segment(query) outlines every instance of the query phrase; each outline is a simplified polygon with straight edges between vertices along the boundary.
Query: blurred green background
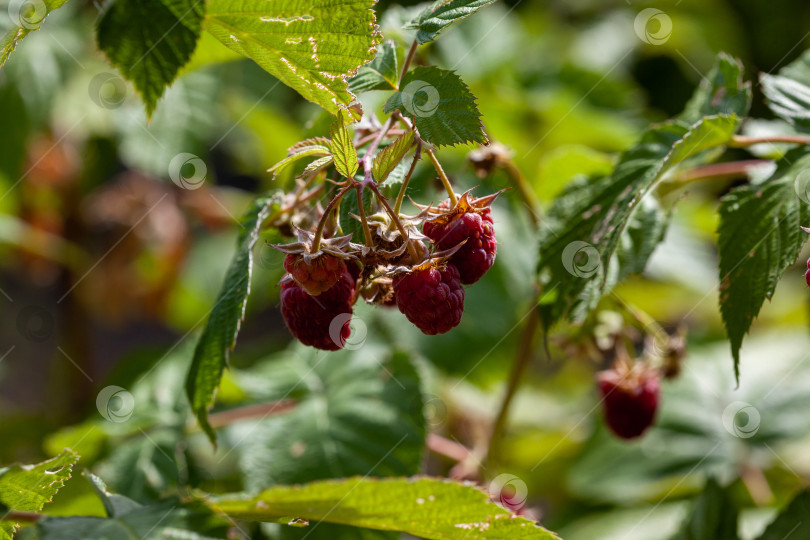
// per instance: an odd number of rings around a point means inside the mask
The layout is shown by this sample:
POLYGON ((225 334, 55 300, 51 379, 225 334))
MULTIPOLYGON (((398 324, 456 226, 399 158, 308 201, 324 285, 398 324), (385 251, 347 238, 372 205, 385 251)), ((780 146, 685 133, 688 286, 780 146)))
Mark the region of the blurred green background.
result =
MULTIPOLYGON (((201 434, 177 435, 186 418, 183 378, 194 339, 216 298, 238 231, 238 218, 258 191, 291 184, 292 173, 275 181, 265 172, 296 140, 325 133, 330 119, 250 61, 239 59, 206 34, 191 64, 164 96, 150 124, 136 94, 89 40, 98 10, 91 2, 72 1, 56 12, 18 47, 0 73, 0 463, 35 461, 70 445, 117 490, 144 500, 180 485, 232 490, 244 485, 240 473, 270 451, 259 437, 241 446, 239 426, 230 427, 216 456, 201 434), (135 425, 104 421, 96 402, 100 390, 113 384, 135 395, 135 425), (183 152, 200 157, 205 181, 187 190, 169 180, 169 163, 183 152)), ((800 265, 789 271, 743 345, 741 385, 736 389, 728 346, 718 313, 715 238, 717 200, 735 180, 712 180, 681 191, 670 229, 643 276, 633 278, 605 300, 595 323, 583 329, 560 327, 550 337, 551 360, 538 344, 497 461, 484 475, 511 474, 528 489, 524 511, 567 539, 666 539, 676 531, 709 473, 720 479, 744 508, 742 533, 750 539, 810 476, 810 418, 804 413, 810 375, 807 296, 800 265), (592 329, 609 335, 613 326, 634 323, 623 308, 625 301, 647 312, 669 329, 688 328, 687 356, 681 377, 665 385, 659 424, 638 442, 622 443, 610 438, 601 422, 592 374, 607 362, 586 337, 592 329), (725 412, 739 402, 755 408, 756 430, 740 435, 725 412)), ((674 2, 528 1, 498 3, 465 20, 422 51, 422 60, 456 70, 475 93, 490 138, 507 145, 543 206, 577 175, 604 174, 648 124, 678 113, 721 49, 743 60, 748 80, 782 67, 809 47, 810 4, 801 0, 685 0, 674 2), (660 9, 672 20, 672 34, 663 44, 645 43, 633 29, 637 13, 648 6, 660 9)), ((496 409, 530 304, 537 237, 514 189, 499 199, 494 210, 500 248, 495 268, 467 292, 466 314, 459 328, 444 336, 425 337, 394 312, 360 306, 355 311, 369 326, 366 345, 334 362, 365 362, 388 355, 406 355, 419 371, 431 429, 476 449, 496 409)), ((292 345, 277 308, 282 256, 259 241, 247 318, 219 399, 220 407, 284 396, 278 365, 310 362, 308 354, 292 345)), ((509 185, 503 172, 477 179, 461 147, 438 152, 455 183, 483 194, 509 185)), ((408 10, 385 1, 378 4, 378 20, 385 36, 405 44, 409 36, 399 28, 408 10)), ((441 199, 428 166, 420 165, 410 196, 422 203, 441 199)), ((58 498, 52 511, 67 513, 88 491, 74 482, 58 498)), ((775 127, 757 89, 752 114, 769 122, 750 122, 745 129, 754 134, 775 127)), ((448 474, 452 463, 431 455, 421 468, 431 474, 448 474)), ((380 112, 384 95, 368 94, 362 97, 366 110, 380 112)), ((730 151, 723 159, 746 159, 743 151, 730 151)), ((323 373, 323 379, 337 385, 341 374, 323 373)), ((254 536, 280 534, 270 526, 254 536)))

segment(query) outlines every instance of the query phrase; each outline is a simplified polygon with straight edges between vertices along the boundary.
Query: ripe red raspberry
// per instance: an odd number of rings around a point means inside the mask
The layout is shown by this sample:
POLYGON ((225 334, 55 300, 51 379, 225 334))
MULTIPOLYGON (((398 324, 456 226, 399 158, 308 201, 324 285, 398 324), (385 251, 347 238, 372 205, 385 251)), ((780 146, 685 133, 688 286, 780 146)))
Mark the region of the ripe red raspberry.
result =
POLYGON ((418 269, 408 274, 401 275, 393 280, 393 287, 398 308, 405 316, 425 334, 432 335, 445 333, 459 324, 462 318, 465 292, 460 282, 458 269, 453 265, 448 263, 444 269, 433 267, 418 269))
POLYGON ((317 296, 331 288, 341 277, 346 270, 346 265, 342 259, 331 255, 325 254, 318 256, 307 263, 303 256, 290 254, 285 257, 284 268, 300 286, 304 288, 309 294, 317 296))
POLYGON ((350 334, 350 319, 353 312, 351 301, 354 291, 354 281, 348 271, 344 271, 339 281, 326 291, 317 296, 310 295, 292 279, 282 280, 281 303, 281 311, 286 324, 293 336, 306 345, 325 350, 334 351, 342 348, 350 334), (345 320, 339 330, 331 327, 336 319, 339 325, 341 319, 335 318, 342 315, 345 320))
POLYGON ((598 381, 599 389, 603 399, 603 409, 606 423, 617 436, 624 439, 630 439, 640 436, 653 424, 658 406, 660 390, 660 381, 658 373, 652 370, 646 370, 639 372, 631 372, 626 369, 616 368, 598 373, 598 381))
MULTIPOLYGON (((442 250, 446 250, 458 245, 466 240, 463 246, 450 258, 450 262, 457 267, 463 284, 472 284, 479 280, 494 264, 497 246, 491 212, 489 207, 479 208, 468 207, 468 209, 452 216, 449 222, 437 221, 426 221, 423 226, 423 232, 432 239, 435 245, 442 250)), ((448 199, 439 205, 439 209, 450 209, 450 203, 448 199)))

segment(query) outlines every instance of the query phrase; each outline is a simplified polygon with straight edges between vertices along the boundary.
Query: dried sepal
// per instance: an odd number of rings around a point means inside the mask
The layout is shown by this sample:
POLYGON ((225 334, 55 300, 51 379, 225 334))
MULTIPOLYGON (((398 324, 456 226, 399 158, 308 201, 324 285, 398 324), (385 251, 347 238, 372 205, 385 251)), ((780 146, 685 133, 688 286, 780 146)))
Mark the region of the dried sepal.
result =
POLYGON ((348 235, 329 238, 321 238, 319 249, 314 252, 312 250, 315 234, 312 232, 302 229, 296 227, 298 241, 286 244, 267 244, 275 249, 283 253, 290 255, 300 255, 307 264, 311 264, 313 260, 324 254, 328 254, 343 259, 347 259, 356 258, 355 251, 351 243, 352 235, 348 235))
POLYGON ((437 207, 414 204, 426 214, 426 221, 435 225, 446 225, 464 214, 469 212, 482 213, 487 210, 498 196, 509 188, 503 189, 493 194, 478 198, 471 198, 472 188, 459 196, 456 205, 451 208, 444 205, 448 203, 446 201, 437 207))

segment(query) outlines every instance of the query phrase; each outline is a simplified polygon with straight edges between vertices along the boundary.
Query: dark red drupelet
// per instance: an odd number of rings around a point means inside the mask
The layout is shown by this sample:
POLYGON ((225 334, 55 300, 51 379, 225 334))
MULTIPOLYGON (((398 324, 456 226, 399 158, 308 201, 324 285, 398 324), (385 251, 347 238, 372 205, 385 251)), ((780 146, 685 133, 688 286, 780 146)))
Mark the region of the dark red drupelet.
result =
POLYGON ((323 350, 334 351, 343 347, 350 334, 350 321, 353 311, 351 301, 354 291, 354 280, 348 271, 344 271, 338 282, 329 289, 316 296, 312 296, 292 279, 286 279, 282 282, 281 301, 281 312, 292 335, 304 344, 323 350))
POLYGON ((450 258, 450 262, 458 268, 462 284, 472 284, 479 280, 493 265, 496 257, 497 245, 491 212, 488 207, 477 211, 464 212, 448 223, 444 224, 425 222, 423 228, 425 235, 431 238, 438 248, 442 250, 449 249, 467 240, 465 244, 450 258))
POLYGON ((318 295, 330 289, 341 277, 346 270, 346 265, 342 259, 331 255, 325 254, 315 258, 308 264, 301 255, 289 255, 285 256, 284 265, 285 269, 299 285, 312 295, 318 295))
POLYGON ((465 293, 460 281, 458 268, 448 263, 443 270, 433 267, 396 277, 393 283, 397 306, 404 315, 425 334, 432 335, 446 333, 460 323, 463 313, 465 293))

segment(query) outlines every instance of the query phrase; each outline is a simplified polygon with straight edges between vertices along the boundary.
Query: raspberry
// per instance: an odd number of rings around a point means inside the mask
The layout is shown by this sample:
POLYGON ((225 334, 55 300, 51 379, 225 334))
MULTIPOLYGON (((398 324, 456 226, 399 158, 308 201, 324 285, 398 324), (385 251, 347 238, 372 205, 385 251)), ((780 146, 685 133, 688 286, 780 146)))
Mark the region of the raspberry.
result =
POLYGON ((311 295, 316 296, 330 289, 341 277, 346 270, 346 266, 343 260, 331 255, 325 254, 312 259, 309 263, 301 256, 290 254, 285 257, 284 267, 294 280, 311 295))
POLYGON ((462 317, 465 293, 460 281, 458 268, 448 263, 443 270, 435 267, 419 269, 394 279, 393 286, 398 308, 405 316, 425 334, 432 335, 445 333, 459 324, 462 317))
POLYGON ((617 436, 624 439, 631 439, 639 436, 643 433, 653 424, 659 400, 660 387, 659 376, 656 371, 648 370, 639 373, 635 373, 619 369, 612 369, 598 374, 598 385, 603 398, 603 407, 606 423, 617 436))
POLYGON ((304 344, 320 349, 332 351, 341 349, 350 335, 350 320, 353 312, 351 301, 354 291, 354 281, 349 272, 345 270, 339 280, 329 289, 317 296, 312 296, 292 279, 282 280, 281 303, 281 312, 292 335, 304 344), (345 319, 339 331, 332 326, 338 316, 345 319))
MULTIPOLYGON (((430 237, 439 249, 446 250, 458 245, 466 240, 463 246, 450 258, 450 262, 457 267, 463 284, 472 284, 479 280, 493 265, 496 254, 497 246, 491 212, 489 207, 477 209, 470 209, 457 214, 447 223, 426 221, 423 226, 423 232, 430 237)), ((450 208, 449 200, 445 200, 438 208, 450 208)))

